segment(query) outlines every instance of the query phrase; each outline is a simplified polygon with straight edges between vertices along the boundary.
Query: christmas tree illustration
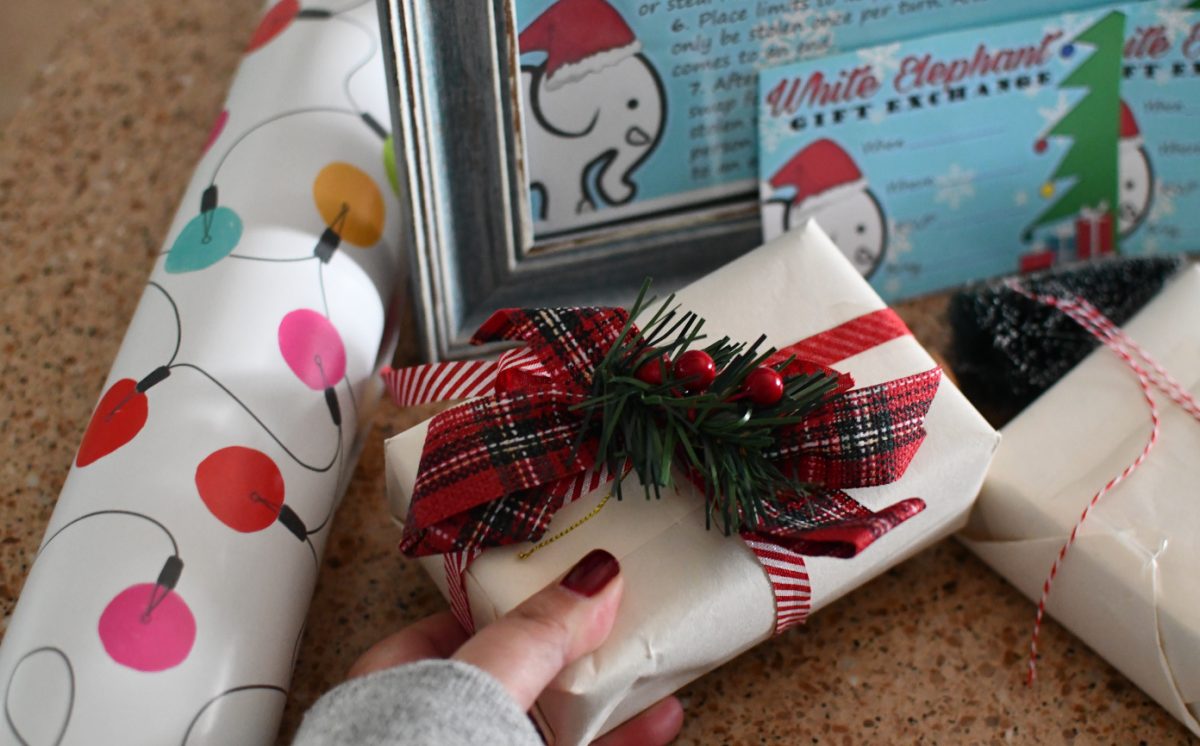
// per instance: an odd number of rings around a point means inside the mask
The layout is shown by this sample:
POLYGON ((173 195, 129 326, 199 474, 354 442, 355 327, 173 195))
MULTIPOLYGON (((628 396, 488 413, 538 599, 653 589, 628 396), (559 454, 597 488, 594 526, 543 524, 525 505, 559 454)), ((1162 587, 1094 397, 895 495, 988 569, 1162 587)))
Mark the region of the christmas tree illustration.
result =
POLYGON ((1060 83, 1059 89, 1084 89, 1085 95, 1036 142, 1035 149, 1039 153, 1046 150, 1048 137, 1067 137, 1071 142, 1068 150, 1040 191, 1044 199, 1056 199, 1024 231, 1024 239, 1029 242, 1035 229, 1067 219, 1087 220, 1105 232, 1102 243, 1111 246, 1115 238, 1114 230, 1118 183, 1118 159, 1119 85, 1125 18, 1123 14, 1114 12, 1109 14, 1060 47, 1059 54, 1066 59, 1085 52, 1080 45, 1091 47, 1090 55, 1060 83))

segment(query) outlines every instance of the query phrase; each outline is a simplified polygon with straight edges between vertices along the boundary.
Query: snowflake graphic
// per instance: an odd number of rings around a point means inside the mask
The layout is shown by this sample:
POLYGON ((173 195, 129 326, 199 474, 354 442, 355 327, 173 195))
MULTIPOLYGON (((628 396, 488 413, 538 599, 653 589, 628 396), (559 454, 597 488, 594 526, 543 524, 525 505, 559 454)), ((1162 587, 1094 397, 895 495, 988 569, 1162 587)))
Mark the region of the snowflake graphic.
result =
POLYGON ((1037 98, 1045 89, 1045 87, 1035 79, 1030 84, 1022 90, 1023 95, 1029 98, 1037 98))
POLYGON ((1046 123, 1047 128, 1051 127, 1063 117, 1070 109, 1069 101, 1066 93, 1060 90, 1056 102, 1050 107, 1038 107, 1037 111, 1046 123))
POLYGON ((1070 61, 1061 57, 1058 52, 1062 45, 1073 42, 1076 37, 1087 29, 1094 19, 1094 14, 1065 14, 1046 24, 1043 28, 1044 35, 1062 32, 1062 36, 1051 46, 1052 54, 1062 62, 1070 61))
POLYGON ((899 42, 860 50, 856 54, 861 62, 871 65, 873 72, 880 78, 886 77, 888 73, 899 69, 899 61, 897 57, 901 47, 899 42))
POLYGON ((908 222, 900 223, 888 218, 888 251, 891 255, 889 261, 894 264, 901 256, 910 252, 913 247, 911 238, 912 224, 908 222))
POLYGON ((901 277, 893 276, 886 280, 884 287, 885 292, 890 295, 895 295, 903 288, 903 281, 901 277))
POLYGON ((786 24, 789 33, 770 38, 764 37, 759 41, 757 49, 760 60, 764 62, 768 60, 771 65, 783 64, 792 61, 821 55, 824 51, 816 50, 806 53, 802 51, 797 54, 796 49, 808 49, 808 43, 819 39, 823 33, 811 21, 816 11, 809 10, 797 10, 771 16, 771 22, 786 24), (788 50, 788 54, 778 54, 781 48, 788 50), (768 50, 775 50, 775 54, 768 56, 768 50))
POLYGON ((958 210, 963 203, 975 196, 974 180, 976 171, 963 169, 957 163, 953 163, 946 172, 935 177, 935 184, 937 188, 935 196, 935 202, 945 204, 952 210, 958 210))
POLYGON ((1024 190, 1018 190, 1014 192, 1013 199, 1014 206, 1023 206, 1027 204, 1029 199, 1028 193, 1024 190))
POLYGON ((1179 38, 1185 38, 1191 33, 1192 25, 1191 17, 1193 13, 1187 9, 1167 8, 1162 8, 1156 11, 1158 19, 1163 26, 1168 39, 1173 43, 1179 38))
POLYGON ((1156 237, 1150 236, 1143 241, 1143 254, 1156 254, 1160 252, 1161 247, 1156 237))
POLYGON ((1167 187, 1160 178, 1156 182, 1153 203, 1148 217, 1151 222, 1156 222, 1175 213, 1175 195, 1173 191, 1167 187))
POLYGON ((762 151, 769 153, 773 153, 779 150, 781 146, 785 145, 788 139, 789 129, 780 122, 774 121, 770 121, 762 130, 760 140, 760 147, 762 151))

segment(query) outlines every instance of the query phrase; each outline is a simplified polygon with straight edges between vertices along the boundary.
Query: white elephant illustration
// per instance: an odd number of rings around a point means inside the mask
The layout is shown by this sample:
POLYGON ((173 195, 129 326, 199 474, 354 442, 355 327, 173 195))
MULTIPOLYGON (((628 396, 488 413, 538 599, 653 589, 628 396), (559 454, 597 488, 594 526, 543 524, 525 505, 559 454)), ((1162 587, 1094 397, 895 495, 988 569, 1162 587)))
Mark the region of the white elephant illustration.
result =
POLYGON ((521 67, 524 132, 530 188, 541 199, 536 219, 554 227, 566 227, 578 222, 579 215, 607 206, 627 204, 638 194, 634 173, 645 162, 660 141, 666 116, 666 95, 661 79, 626 23, 604 0, 559 0, 525 29, 520 36, 521 54, 546 53, 543 63, 521 67))

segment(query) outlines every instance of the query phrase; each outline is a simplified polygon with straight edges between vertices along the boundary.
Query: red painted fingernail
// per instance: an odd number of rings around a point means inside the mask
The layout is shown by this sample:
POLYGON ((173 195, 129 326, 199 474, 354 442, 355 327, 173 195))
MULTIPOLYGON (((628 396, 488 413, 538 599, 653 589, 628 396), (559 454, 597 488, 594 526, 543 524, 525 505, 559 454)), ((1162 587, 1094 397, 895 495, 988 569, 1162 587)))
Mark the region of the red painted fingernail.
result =
POLYGON ((602 549, 595 549, 577 562, 561 581, 561 585, 567 589, 587 597, 592 597, 605 588, 620 572, 619 562, 613 555, 602 549))

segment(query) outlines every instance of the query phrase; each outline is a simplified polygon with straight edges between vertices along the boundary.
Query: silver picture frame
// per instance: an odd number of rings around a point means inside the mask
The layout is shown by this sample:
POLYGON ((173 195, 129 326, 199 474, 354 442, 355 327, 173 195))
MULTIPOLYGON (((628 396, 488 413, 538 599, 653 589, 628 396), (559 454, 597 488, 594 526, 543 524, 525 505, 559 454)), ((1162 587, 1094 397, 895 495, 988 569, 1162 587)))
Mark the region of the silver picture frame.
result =
POLYGON ((606 225, 560 237, 534 241, 522 147, 516 22, 512 0, 379 0, 394 125, 396 163, 403 214, 403 240, 411 256, 413 289, 423 356, 431 360, 470 357, 490 351, 468 344, 473 331, 496 309, 515 306, 624 305, 631 301, 645 278, 652 277, 659 292, 679 287, 762 243, 756 194, 735 195, 716 204, 694 205, 674 213, 606 225))

